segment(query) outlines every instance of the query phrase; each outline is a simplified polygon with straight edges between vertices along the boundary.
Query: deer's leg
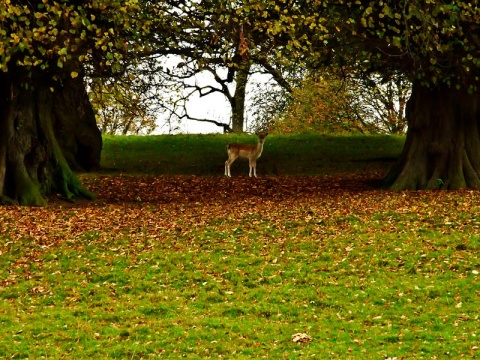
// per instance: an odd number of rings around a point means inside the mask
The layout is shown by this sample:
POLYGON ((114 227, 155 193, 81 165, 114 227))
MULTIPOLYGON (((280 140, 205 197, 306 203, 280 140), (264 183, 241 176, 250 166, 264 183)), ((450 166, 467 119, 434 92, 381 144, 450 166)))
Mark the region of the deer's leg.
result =
POLYGON ((231 177, 230 169, 231 163, 234 161, 230 161, 230 159, 225 162, 225 176, 230 177, 231 177))
POLYGON ((230 177, 231 177, 230 169, 231 165, 236 159, 236 157, 229 157, 225 163, 225 176, 230 177))
MULTIPOLYGON (((250 159, 249 160, 249 177, 252 177, 252 169, 255 173, 255 162, 250 159)), ((255 176, 256 178, 256 175, 255 176)))

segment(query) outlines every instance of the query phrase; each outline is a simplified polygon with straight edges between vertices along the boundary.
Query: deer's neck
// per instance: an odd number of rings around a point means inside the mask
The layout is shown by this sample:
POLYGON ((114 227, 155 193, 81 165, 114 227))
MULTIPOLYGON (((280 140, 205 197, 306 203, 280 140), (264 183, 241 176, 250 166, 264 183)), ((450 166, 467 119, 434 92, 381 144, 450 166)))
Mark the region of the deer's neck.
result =
POLYGON ((257 144, 256 154, 257 152, 257 159, 262 153, 263 149, 264 141, 262 141, 257 144))

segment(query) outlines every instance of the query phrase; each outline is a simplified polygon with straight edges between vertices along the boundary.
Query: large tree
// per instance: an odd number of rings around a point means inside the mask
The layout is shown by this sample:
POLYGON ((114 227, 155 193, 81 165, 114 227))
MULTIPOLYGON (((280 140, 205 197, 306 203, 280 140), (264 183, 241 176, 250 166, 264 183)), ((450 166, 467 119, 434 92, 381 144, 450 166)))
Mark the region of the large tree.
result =
POLYGON ((289 44, 284 49, 293 49, 287 56, 295 55, 311 67, 333 66, 348 73, 353 70, 368 73, 381 73, 383 77, 400 72, 408 77, 413 84, 411 96, 406 108, 408 126, 406 143, 398 162, 391 170, 384 182, 393 189, 428 189, 440 186, 445 189, 478 188, 480 184, 480 93, 478 87, 480 79, 480 8, 477 1, 469 2, 453 0, 448 1, 388 0, 381 1, 315 0, 307 1, 277 0, 277 20, 257 24, 273 37, 280 37, 289 44))
MULTIPOLYGON (((158 3, 147 1, 121 1, 113 0, 99 1, 5 0, 0 3, 0 194, 2 202, 11 201, 27 205, 43 205, 49 194, 57 193, 67 198, 80 197, 91 198, 92 194, 84 188, 71 169, 92 169, 99 165, 102 142, 100 133, 96 125, 94 114, 87 95, 84 81, 85 75, 107 77, 120 76, 128 64, 141 54, 150 51, 153 30, 161 34, 167 19, 158 3)), ((155 33, 156 47, 163 37, 155 33)))

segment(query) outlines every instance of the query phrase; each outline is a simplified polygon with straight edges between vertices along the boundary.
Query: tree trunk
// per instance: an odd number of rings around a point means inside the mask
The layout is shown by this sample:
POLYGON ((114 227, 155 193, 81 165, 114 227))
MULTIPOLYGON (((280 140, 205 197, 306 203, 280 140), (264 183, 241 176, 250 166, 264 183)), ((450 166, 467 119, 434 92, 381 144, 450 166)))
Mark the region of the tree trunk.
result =
POLYGON ((93 195, 85 189, 71 169, 69 163, 74 167, 90 169, 99 166, 101 146, 101 135, 96 125, 92 110, 81 78, 67 80, 61 85, 53 85, 42 77, 33 81, 34 86, 26 86, 13 70, 7 73, 0 73, 0 202, 10 201, 24 205, 45 205, 47 195, 60 194, 69 199, 76 197, 91 199, 93 195))
POLYGON ((250 68, 250 64, 248 59, 241 61, 236 72, 235 83, 236 84, 235 93, 232 99, 232 131, 236 133, 240 133, 244 131, 244 117, 245 111, 246 89, 249 73, 250 68))
POLYGON ((400 157, 384 180, 386 185, 393 189, 398 190, 432 189, 436 188, 447 189, 478 189, 480 184, 480 93, 469 94, 465 89, 458 90, 443 86, 428 88, 414 83, 412 93, 406 107, 406 114, 408 125, 406 142, 400 157))
POLYGON ((63 86, 56 88, 53 97, 54 132, 65 157, 71 168, 76 171, 90 171, 100 168, 100 159, 102 147, 102 140, 101 133, 96 123, 95 115, 86 91, 85 85, 82 78, 78 77, 74 79, 70 78, 63 80, 63 86))

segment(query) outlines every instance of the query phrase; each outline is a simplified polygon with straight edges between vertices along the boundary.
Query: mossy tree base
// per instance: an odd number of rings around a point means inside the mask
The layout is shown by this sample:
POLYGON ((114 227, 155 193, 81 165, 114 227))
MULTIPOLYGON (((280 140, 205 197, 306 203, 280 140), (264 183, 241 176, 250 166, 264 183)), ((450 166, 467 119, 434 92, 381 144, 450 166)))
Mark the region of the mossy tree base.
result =
POLYGON ((451 89, 445 86, 429 88, 414 84, 411 97, 407 104, 406 114, 408 123, 408 128, 406 142, 400 157, 384 180, 386 186, 395 190, 439 189, 479 189, 480 183, 480 93, 469 94, 466 90, 451 89))
POLYGON ((69 79, 70 84, 54 85, 46 81, 33 81, 34 86, 25 87, 13 73, 0 73, 0 198, 2 203, 10 201, 23 205, 45 205, 48 195, 58 194, 68 199, 72 199, 76 197, 90 199, 94 197, 81 183, 71 169, 70 165, 78 169, 99 167, 101 146, 101 135, 98 129, 81 79, 69 79))

